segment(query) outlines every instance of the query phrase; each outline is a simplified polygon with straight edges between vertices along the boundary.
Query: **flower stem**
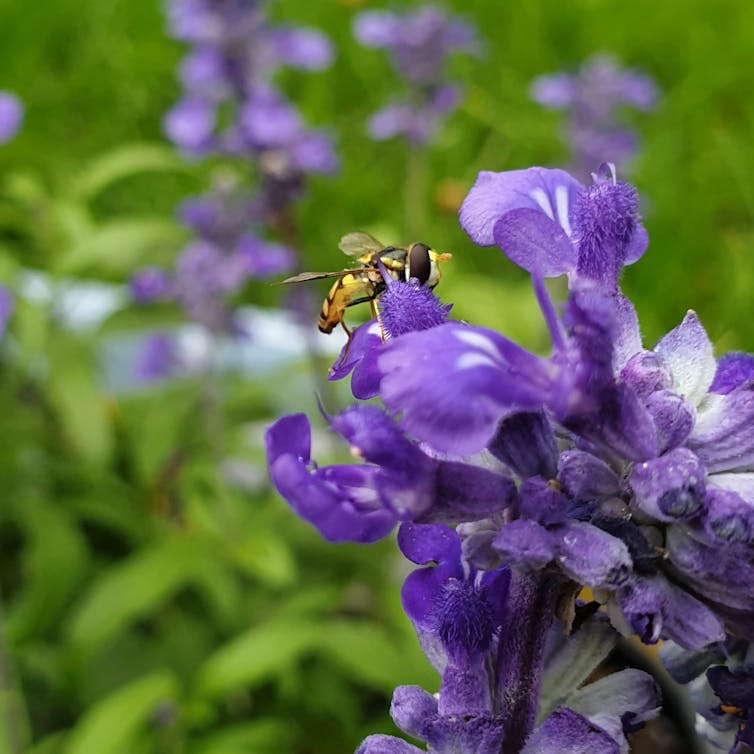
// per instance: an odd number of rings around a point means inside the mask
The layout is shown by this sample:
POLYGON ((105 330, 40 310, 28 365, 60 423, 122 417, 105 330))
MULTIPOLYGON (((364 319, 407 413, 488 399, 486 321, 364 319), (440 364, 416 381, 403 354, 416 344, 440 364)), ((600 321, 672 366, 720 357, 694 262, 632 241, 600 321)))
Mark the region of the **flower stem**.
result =
POLYGON ((553 620, 556 602, 557 582, 553 577, 538 573, 518 573, 514 571, 509 589, 506 614, 502 627, 497 662, 497 677, 495 699, 499 716, 503 719, 505 732, 503 754, 517 754, 523 746, 535 723, 547 632, 553 620))
POLYGON ((407 150, 405 185, 404 192, 404 231, 406 244, 419 240, 422 234, 427 233, 428 169, 426 149, 409 141, 406 146, 407 150))

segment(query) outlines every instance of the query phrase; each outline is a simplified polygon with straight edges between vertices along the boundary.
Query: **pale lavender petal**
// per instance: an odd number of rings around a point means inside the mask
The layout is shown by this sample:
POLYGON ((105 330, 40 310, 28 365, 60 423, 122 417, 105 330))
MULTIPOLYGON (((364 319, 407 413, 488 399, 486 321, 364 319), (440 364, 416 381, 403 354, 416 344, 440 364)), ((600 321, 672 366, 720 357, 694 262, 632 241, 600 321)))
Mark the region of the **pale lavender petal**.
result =
POLYGON ((669 560, 681 580, 707 599, 733 608, 748 611, 750 620, 754 603, 754 558, 748 545, 729 544, 722 548, 718 545, 711 546, 696 539, 682 526, 670 526, 667 530, 666 546, 669 554, 669 560))
POLYGON ((569 577, 586 586, 613 589, 625 582, 631 571, 632 562, 627 546, 619 539, 590 524, 582 522, 571 522, 553 529, 553 541, 558 565, 569 577))
POLYGON ((197 152, 208 146, 214 131, 217 117, 215 104, 206 100, 186 99, 181 101, 170 110, 166 115, 163 123, 166 135, 179 147, 189 152, 197 152))
POLYGON ((386 140, 402 134, 408 134, 413 132, 415 117, 415 113, 405 104, 389 104, 372 115, 368 124, 368 133, 375 140, 386 140))
POLYGON ((295 140, 301 132, 302 128, 299 116, 295 109, 277 93, 270 89, 259 89, 252 94, 243 105, 240 114, 240 122, 245 136, 254 147, 267 149, 286 146, 295 140))
POLYGON ((424 751, 402 740, 395 737, 381 734, 375 734, 367 737, 360 745, 354 754, 427 754, 424 751))
POLYGON ((751 542, 754 538, 754 499, 747 500, 732 490, 715 485, 718 477, 728 477, 751 476, 751 474, 716 474, 708 478, 709 482, 704 500, 704 526, 708 533, 726 542, 751 542))
POLYGON ((626 248, 626 255, 624 261, 624 265, 631 265, 640 259, 648 248, 649 242, 649 238, 648 233, 643 225, 638 225, 631 239, 626 248))
POLYGON ((754 379, 754 354, 739 352, 732 352, 722 356, 718 361, 716 374, 710 389, 712 393, 726 394, 754 379))
POLYGON ((637 313, 631 301, 620 292, 616 297, 615 306, 615 323, 613 353, 614 370, 619 373, 632 357, 642 351, 642 340, 637 313))
POLYGON ((399 686, 394 690, 390 710, 390 714, 394 722, 402 731, 415 738, 420 739, 423 728, 430 717, 437 715, 438 703, 434 696, 417 686, 399 686))
POLYGON ((533 732, 519 754, 621 754, 619 745, 610 734, 580 714, 567 708, 561 707, 548 716, 542 725, 533 732))
POLYGON ((543 75, 534 79, 530 87, 530 96, 532 100, 545 107, 553 109, 564 109, 572 105, 577 91, 577 84, 573 76, 564 73, 543 75))
POLYGON ((359 14, 355 19, 353 25, 353 34, 361 44, 371 47, 384 47, 390 45, 400 33, 401 20, 396 14, 383 11, 369 11, 359 14))
POLYGON ((717 367, 712 344, 695 312, 689 311, 681 324, 662 338, 655 347, 655 352, 661 356, 669 366, 673 377, 673 389, 693 404, 699 404, 708 391, 713 381, 717 367))
POLYGON ((694 428, 696 413, 695 407, 671 390, 659 390, 649 395, 645 404, 655 423, 659 444, 658 451, 663 452, 668 449, 677 447, 689 436, 694 428))
POLYGON ((19 98, 15 95, 6 91, 0 91, 0 145, 7 143, 16 135, 21 126, 24 115, 24 108, 19 98))
POLYGON ((564 489, 572 498, 590 500, 618 494, 620 488, 618 476, 603 460, 589 453, 579 450, 569 450, 560 454, 558 464, 558 478, 564 489))
POLYGON ((754 464, 754 383, 748 383, 725 395, 710 394, 699 411, 693 433, 688 442, 688 446, 693 449, 705 464, 709 472, 751 468, 754 464))
POLYGON ((315 71, 324 70, 330 66, 334 57, 332 46, 325 35, 315 30, 298 27, 277 27, 269 31, 267 39, 272 44, 278 63, 293 66, 304 70, 315 71))
POLYGON ((645 513, 660 521, 671 522, 693 518, 701 513, 703 509, 705 489, 705 468, 697 456, 688 448, 682 447, 671 451, 661 457, 639 464, 635 464, 629 476, 629 482, 634 494, 633 502, 645 513))
POLYGON ((555 535, 551 534, 546 528, 533 521, 519 519, 504 525, 494 540, 493 546, 505 563, 514 568, 537 570, 542 568, 550 562, 555 556, 555 535))
POLYGON ((332 137, 326 133, 309 130, 299 135, 290 147, 290 154, 292 163, 295 168, 305 173, 333 174, 339 169, 340 163, 336 153, 332 137))
POLYGON ((544 277, 554 277, 574 270, 577 262, 577 253, 575 247, 564 230, 556 221, 549 218, 541 209, 519 208, 506 213, 494 224, 493 237, 495 242, 512 262, 528 272, 544 277))
POLYGON ((502 216, 511 210, 525 208, 540 211, 560 225, 567 236, 571 236, 571 211, 576 197, 584 187, 564 170, 536 167, 527 169, 498 173, 487 171, 480 172, 474 185, 465 199, 459 213, 459 219, 464 230, 478 246, 492 246, 495 242, 493 231, 496 224, 502 216))

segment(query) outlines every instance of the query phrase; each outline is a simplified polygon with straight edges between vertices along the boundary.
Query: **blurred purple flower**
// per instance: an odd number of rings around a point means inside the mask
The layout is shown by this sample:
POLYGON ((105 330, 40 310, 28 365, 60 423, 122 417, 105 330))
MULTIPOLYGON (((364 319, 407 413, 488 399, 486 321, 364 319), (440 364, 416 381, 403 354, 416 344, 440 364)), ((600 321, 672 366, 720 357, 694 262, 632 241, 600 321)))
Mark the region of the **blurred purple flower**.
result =
POLYGON ((0 285, 0 338, 3 336, 6 330, 15 305, 13 297, 9 289, 5 285, 0 285))
POLYGON ((540 76, 532 82, 530 92, 532 99, 547 108, 567 111, 567 140, 572 150, 573 169, 581 175, 588 175, 593 166, 611 161, 623 170, 638 151, 638 139, 635 133, 621 125, 621 110, 626 107, 648 112, 655 107, 659 98, 658 88, 651 77, 633 69, 623 68, 608 55, 595 55, 584 62, 576 74, 559 73, 540 76))
POLYGON ((182 366, 176 341, 174 337, 166 333, 155 333, 148 336, 141 345, 135 367, 134 376, 139 382, 148 383, 167 378, 174 375, 182 366))
POLYGON ((16 134, 21 126, 24 114, 24 110, 23 105, 17 96, 7 91, 0 91, 0 145, 9 142, 16 134))
POLYGON ((480 47, 475 31, 469 23, 448 14, 437 6, 425 5, 401 15, 385 11, 365 11, 355 18, 352 31, 357 40, 368 47, 385 49, 397 73, 405 80, 408 90, 406 96, 392 102, 374 114, 368 123, 368 132, 375 140, 384 140, 403 135, 411 144, 425 144, 429 142, 444 117, 457 107, 461 99, 461 88, 446 83, 444 71, 447 59, 456 52, 477 53, 480 47))

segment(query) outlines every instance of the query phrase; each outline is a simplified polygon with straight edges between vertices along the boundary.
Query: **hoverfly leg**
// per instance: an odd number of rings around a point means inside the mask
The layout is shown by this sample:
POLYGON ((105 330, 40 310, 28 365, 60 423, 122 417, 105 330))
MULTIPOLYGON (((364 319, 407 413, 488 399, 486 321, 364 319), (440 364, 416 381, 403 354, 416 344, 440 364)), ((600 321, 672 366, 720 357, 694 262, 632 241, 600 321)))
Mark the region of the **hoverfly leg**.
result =
POLYGON ((378 304, 378 299, 373 299, 370 303, 370 307, 372 315, 376 319, 380 329, 381 341, 384 342, 387 338, 387 333, 382 323, 379 309, 378 304))

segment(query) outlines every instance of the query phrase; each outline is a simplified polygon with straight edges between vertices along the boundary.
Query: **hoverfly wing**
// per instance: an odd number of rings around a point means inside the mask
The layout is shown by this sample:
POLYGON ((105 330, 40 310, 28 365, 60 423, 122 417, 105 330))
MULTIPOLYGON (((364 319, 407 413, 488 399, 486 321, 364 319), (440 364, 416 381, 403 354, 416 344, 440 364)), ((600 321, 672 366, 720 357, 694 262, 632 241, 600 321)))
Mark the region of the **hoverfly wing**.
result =
POLYGON ((275 283, 279 285, 299 283, 321 279, 341 277, 353 272, 353 269, 344 269, 339 271, 329 272, 304 272, 275 283))
POLYGON ((355 231, 342 236, 338 244, 340 249, 345 255, 358 257, 367 254, 376 253, 381 251, 385 248, 383 244, 368 233, 361 231, 355 231))

